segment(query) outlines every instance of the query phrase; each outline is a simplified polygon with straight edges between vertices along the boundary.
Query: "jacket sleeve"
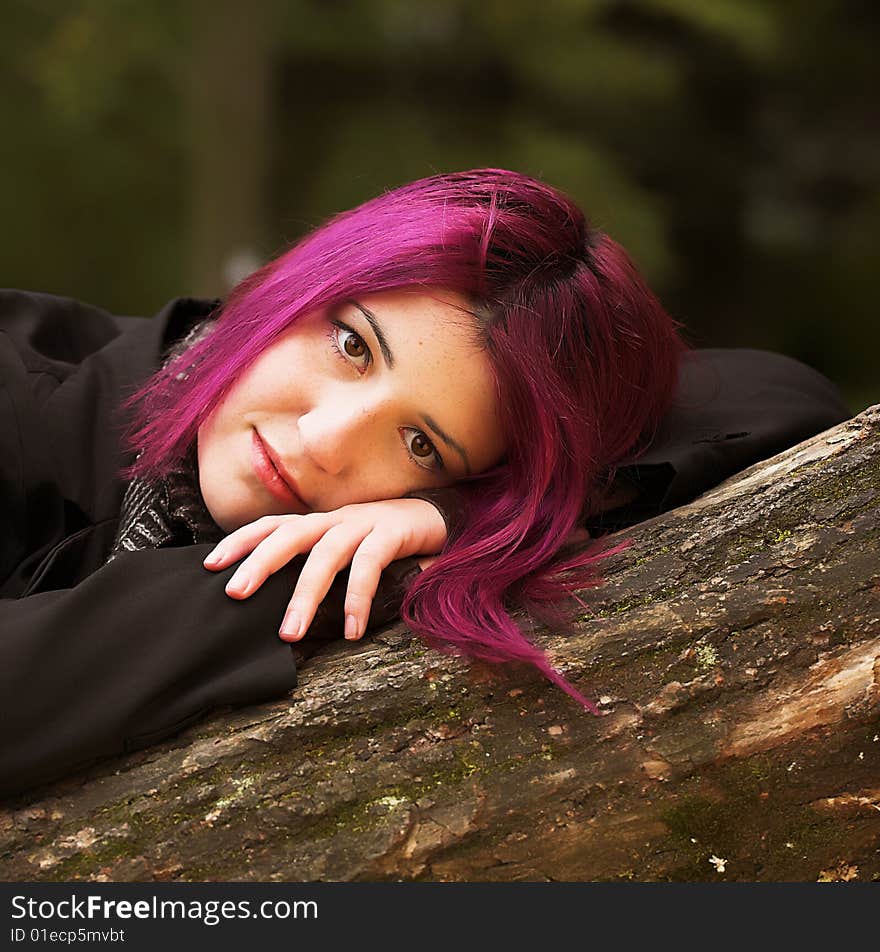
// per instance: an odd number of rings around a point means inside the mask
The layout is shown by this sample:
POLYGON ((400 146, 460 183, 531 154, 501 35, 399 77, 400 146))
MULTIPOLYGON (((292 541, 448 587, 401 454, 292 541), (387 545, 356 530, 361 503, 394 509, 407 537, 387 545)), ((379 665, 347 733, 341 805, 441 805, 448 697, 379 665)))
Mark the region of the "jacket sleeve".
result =
POLYGON ((278 626, 291 592, 290 579, 282 572, 270 578, 252 598, 236 602, 223 591, 233 569, 211 574, 200 565, 211 545, 123 553, 72 588, 49 591, 0 602, 0 794, 9 795, 51 779, 101 757, 145 747, 183 728, 218 705, 257 703, 287 693, 296 685, 296 670, 289 645, 278 638, 278 626))
MULTIPOLYGON (((293 646, 279 638, 279 626, 293 590, 293 580, 308 556, 296 557, 287 571, 275 572, 249 599, 233 600, 224 590, 237 565, 213 573, 202 566, 211 544, 123 553, 75 586, 0 601, 0 796, 10 796, 106 757, 147 747, 185 728, 221 705, 244 706, 289 694, 296 684, 295 658, 310 655, 323 641, 342 637, 348 569, 338 573, 303 642, 293 646)), ((407 587, 420 570, 416 557, 395 561, 383 571, 369 618, 372 631, 397 618, 407 587)))

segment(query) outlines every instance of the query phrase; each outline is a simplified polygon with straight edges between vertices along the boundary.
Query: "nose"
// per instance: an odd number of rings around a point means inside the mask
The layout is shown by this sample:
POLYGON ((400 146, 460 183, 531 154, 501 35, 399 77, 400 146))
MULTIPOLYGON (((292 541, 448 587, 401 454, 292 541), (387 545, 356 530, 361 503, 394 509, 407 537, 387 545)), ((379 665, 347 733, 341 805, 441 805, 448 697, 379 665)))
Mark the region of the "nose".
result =
POLYGON ((370 395, 365 393, 354 395, 349 391, 336 393, 331 399, 323 399, 299 418, 298 424, 301 444, 304 453, 323 474, 334 476, 344 475, 351 466, 362 466, 367 454, 371 451, 375 453, 380 445, 382 422, 386 415, 387 401, 379 394, 370 395))

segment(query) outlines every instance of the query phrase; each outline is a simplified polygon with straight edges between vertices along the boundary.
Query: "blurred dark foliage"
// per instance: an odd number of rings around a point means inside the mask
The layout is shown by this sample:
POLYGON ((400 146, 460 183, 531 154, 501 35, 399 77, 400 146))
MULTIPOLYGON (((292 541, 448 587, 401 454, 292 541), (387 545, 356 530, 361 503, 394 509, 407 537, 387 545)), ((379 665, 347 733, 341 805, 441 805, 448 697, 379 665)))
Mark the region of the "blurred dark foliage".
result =
POLYGON ((438 171, 493 165, 528 171, 572 193, 593 221, 624 243, 696 345, 766 347, 801 357, 839 382, 854 412, 880 399, 872 355, 880 350, 874 310, 880 287, 877 246, 880 211, 880 127, 877 120, 879 6, 869 0, 724 0, 296 0, 269 2, 133 0, 5 0, 3 11, 4 58, 0 62, 0 219, 3 223, 1 284, 69 294, 123 313, 151 313, 176 294, 224 294, 230 283, 332 214, 399 183, 438 171))

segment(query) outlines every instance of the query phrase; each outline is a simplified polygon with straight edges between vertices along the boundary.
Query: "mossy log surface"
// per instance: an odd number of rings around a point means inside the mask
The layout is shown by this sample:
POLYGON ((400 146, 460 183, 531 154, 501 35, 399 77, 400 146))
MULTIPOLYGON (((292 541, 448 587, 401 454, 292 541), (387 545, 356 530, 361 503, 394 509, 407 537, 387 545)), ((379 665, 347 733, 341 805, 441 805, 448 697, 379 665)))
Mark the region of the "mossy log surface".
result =
POLYGON ((600 702, 600 718, 581 711, 567 696, 524 671, 501 673, 427 650, 398 625, 353 648, 343 643, 325 648, 304 666, 298 690, 282 701, 218 715, 160 746, 102 763, 0 809, 0 878, 7 881, 618 880, 880 880, 880 405, 738 475, 692 503, 624 532, 634 544, 605 562, 606 586, 583 594, 590 607, 573 639, 542 630, 535 635, 570 679, 600 702))

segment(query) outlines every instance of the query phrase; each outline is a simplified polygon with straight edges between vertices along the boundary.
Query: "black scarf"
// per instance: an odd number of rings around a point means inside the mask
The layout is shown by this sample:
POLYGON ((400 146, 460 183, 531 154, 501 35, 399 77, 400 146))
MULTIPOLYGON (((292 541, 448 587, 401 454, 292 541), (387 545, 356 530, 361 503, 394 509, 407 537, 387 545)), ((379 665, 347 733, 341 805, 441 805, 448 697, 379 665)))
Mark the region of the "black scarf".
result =
MULTIPOLYGON (((214 522, 200 493, 196 447, 194 443, 183 459, 160 480, 152 481, 136 478, 129 483, 123 498, 119 524, 108 562, 122 551, 135 551, 180 543, 216 543, 226 535, 214 522)), ((166 358, 165 365, 181 356, 184 352, 209 333, 214 326, 213 319, 209 317, 199 322, 171 349, 166 358)))

